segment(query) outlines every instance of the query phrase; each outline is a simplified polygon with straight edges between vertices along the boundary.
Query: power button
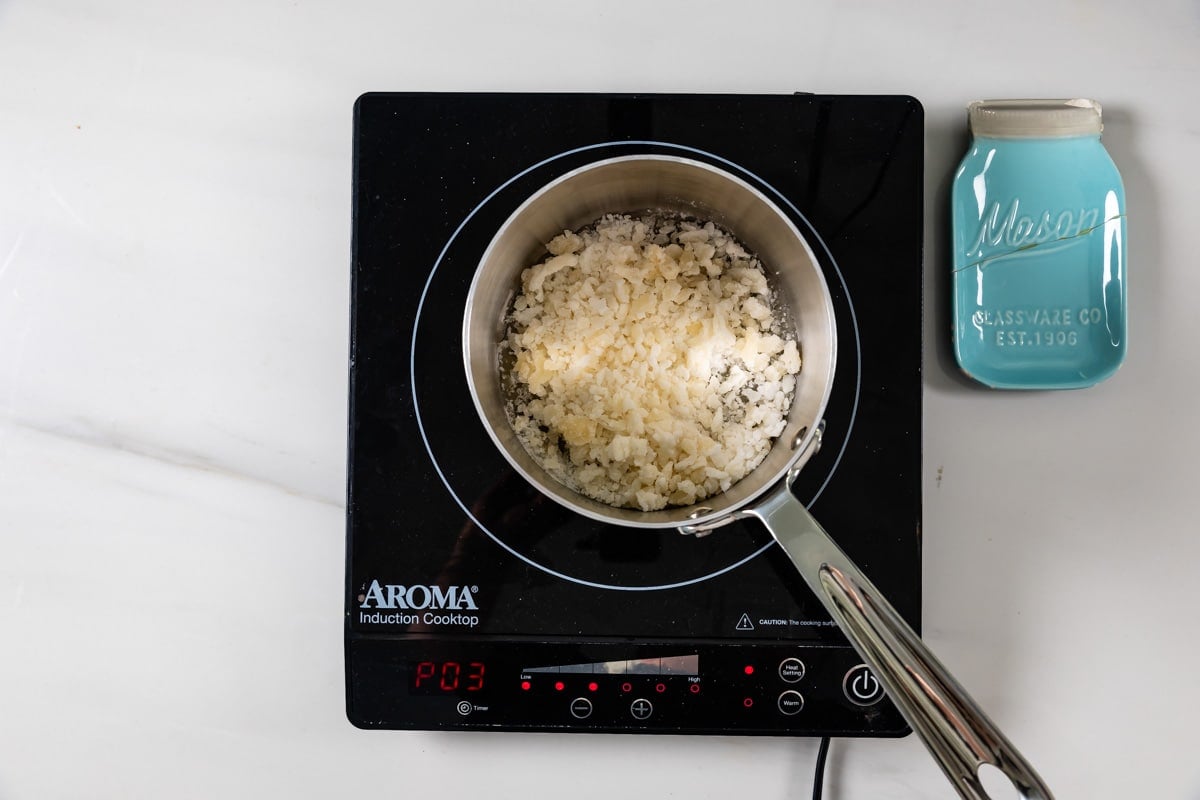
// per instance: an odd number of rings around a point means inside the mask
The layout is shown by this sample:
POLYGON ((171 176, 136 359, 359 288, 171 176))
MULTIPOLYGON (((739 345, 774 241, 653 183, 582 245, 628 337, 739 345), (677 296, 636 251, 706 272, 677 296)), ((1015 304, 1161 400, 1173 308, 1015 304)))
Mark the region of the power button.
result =
POLYGON ((870 706, 880 701, 884 695, 883 687, 866 664, 860 664, 851 668, 846 674, 843 680, 843 691, 847 699, 858 706, 870 706))

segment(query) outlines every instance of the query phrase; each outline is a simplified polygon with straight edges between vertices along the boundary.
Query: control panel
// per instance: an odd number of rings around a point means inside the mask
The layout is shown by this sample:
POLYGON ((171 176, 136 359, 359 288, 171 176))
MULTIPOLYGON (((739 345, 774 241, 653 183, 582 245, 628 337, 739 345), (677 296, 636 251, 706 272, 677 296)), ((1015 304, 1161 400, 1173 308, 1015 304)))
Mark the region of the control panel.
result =
POLYGON ((850 647, 765 643, 694 644, 599 642, 594 643, 496 640, 460 641, 430 638, 379 639, 366 637, 348 640, 348 715, 353 723, 363 728, 567 731, 778 735, 899 736, 909 731, 873 673, 850 647))

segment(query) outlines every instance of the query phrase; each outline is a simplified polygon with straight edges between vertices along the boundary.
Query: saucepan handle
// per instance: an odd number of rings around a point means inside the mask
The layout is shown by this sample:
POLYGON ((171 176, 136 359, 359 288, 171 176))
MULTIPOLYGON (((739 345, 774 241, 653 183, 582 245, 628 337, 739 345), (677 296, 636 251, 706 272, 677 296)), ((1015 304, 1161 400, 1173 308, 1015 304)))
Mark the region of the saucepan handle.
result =
POLYGON ((971 698, 882 595, 839 548, 784 484, 756 506, 741 513, 761 519, 882 685, 897 708, 925 744, 961 796, 970 800, 990 800, 977 774, 981 765, 992 765, 1006 775, 1024 799, 1051 800, 1052 794, 1031 766, 971 698))

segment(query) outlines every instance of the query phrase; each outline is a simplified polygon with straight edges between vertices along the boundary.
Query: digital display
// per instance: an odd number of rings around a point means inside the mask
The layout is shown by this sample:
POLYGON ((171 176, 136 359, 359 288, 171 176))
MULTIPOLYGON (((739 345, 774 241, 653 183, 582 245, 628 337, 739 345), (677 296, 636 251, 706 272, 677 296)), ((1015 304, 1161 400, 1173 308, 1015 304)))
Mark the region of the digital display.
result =
POLYGON ((466 662, 452 661, 421 661, 411 665, 410 673, 412 677, 409 683, 410 693, 427 695, 452 694, 463 692, 477 692, 483 690, 486 667, 485 662, 475 661, 466 662))

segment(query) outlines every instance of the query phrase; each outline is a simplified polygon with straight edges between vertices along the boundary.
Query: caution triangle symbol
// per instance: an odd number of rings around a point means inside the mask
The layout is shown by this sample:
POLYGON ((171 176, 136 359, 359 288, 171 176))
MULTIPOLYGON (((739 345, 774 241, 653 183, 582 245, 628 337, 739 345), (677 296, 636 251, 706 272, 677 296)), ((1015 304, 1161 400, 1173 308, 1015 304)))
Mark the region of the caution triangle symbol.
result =
POLYGON ((754 630, 754 626, 747 613, 743 613, 736 624, 735 629, 741 631, 745 631, 754 630))

